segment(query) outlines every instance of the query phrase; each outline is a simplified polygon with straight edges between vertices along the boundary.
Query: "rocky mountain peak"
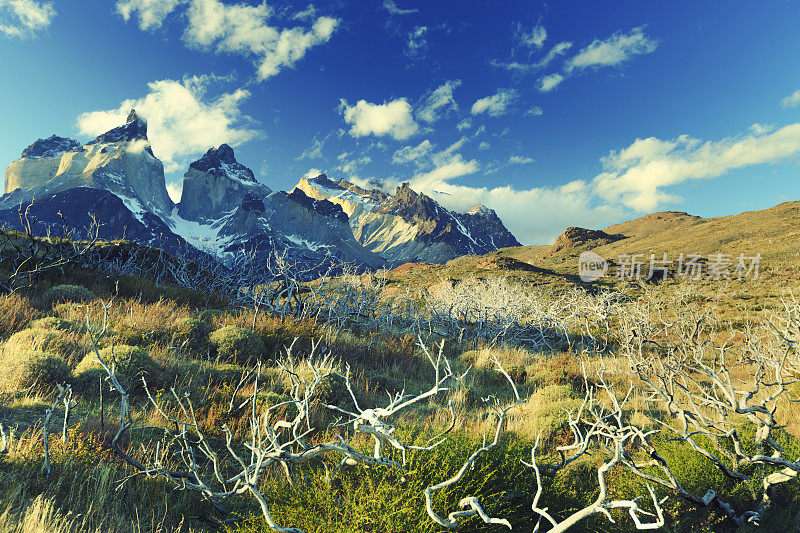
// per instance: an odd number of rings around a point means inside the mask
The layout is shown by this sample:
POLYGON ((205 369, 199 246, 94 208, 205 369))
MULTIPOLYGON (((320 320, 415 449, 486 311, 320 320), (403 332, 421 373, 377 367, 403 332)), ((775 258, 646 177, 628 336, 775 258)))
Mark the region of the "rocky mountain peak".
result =
POLYGON ((226 176, 233 179, 247 183, 256 183, 254 173, 248 168, 237 161, 233 150, 228 144, 222 144, 217 148, 212 148, 207 151, 204 156, 192 163, 189 168, 219 176, 226 176))
POLYGON ((56 157, 64 153, 76 151, 82 146, 79 141, 69 138, 60 137, 56 135, 53 135, 46 139, 39 139, 23 150, 21 157, 26 158, 45 158, 56 157))
POLYGON ((467 211, 467 214, 475 216, 479 216, 492 219, 498 218, 496 212, 482 204, 480 204, 467 211))
POLYGON ((137 140, 147 140, 147 123, 145 119, 136 114, 133 108, 130 112, 124 125, 114 128, 103 134, 87 144, 110 143, 125 142, 137 140))
POLYGON ((341 184, 329 179, 325 173, 323 173, 309 180, 309 182, 315 185, 324 187, 329 188, 340 188, 341 184))

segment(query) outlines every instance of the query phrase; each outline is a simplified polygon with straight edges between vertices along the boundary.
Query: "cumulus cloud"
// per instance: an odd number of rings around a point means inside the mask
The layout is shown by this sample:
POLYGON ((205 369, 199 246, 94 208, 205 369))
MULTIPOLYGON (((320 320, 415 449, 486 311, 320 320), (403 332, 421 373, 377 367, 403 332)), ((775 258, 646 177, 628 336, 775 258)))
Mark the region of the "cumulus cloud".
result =
POLYGON ((542 108, 538 106, 534 106, 526 111, 524 114, 526 116, 540 116, 544 113, 543 112, 542 108))
POLYGON ((543 77, 539 79, 539 92, 549 92, 557 88, 560 83, 566 78, 558 73, 554 73, 543 77))
POLYGON ((515 29, 515 37, 520 44, 527 47, 541 48, 548 37, 547 31, 540 23, 534 26, 528 31, 519 22, 515 29))
POLYGON ((405 98, 399 98, 379 105, 361 100, 351 107, 344 98, 340 102, 339 110, 343 114, 345 122, 351 125, 350 136, 359 137, 371 135, 380 136, 388 135, 397 140, 404 140, 415 134, 419 128, 413 117, 411 106, 405 98))
POLYGON ((116 4, 116 9, 126 22, 135 16, 138 18, 140 28, 145 31, 154 30, 161 27, 167 16, 175 10, 178 6, 187 2, 189 0, 118 0, 116 4))
POLYGON ((18 38, 23 39, 32 37, 37 33, 49 27, 56 13, 51 2, 39 2, 32 0, 0 0, 0 34, 8 38, 18 38))
POLYGON ((800 103, 800 89, 790 95, 782 99, 781 104, 782 102, 782 107, 787 108, 792 108, 797 107, 800 103))
POLYGON ((207 96, 208 85, 215 79, 210 76, 185 77, 182 81, 168 80, 155 81, 148 84, 149 93, 142 98, 125 100, 115 109, 86 112, 77 117, 77 126, 81 134, 96 136, 124 123, 128 113, 133 108, 148 121, 148 135, 155 155, 161 159, 167 172, 177 171, 185 166, 188 158, 200 155, 211 147, 224 143, 236 146, 259 136, 261 132, 246 125, 251 119, 241 113, 240 106, 251 95, 248 91, 240 89, 211 98, 207 96))
POLYGON ((677 196, 667 193, 662 189, 691 180, 716 178, 731 170, 748 166, 779 161, 800 154, 800 122, 780 128, 770 133, 753 131, 747 135, 715 141, 703 141, 684 134, 672 140, 663 140, 653 137, 637 139, 629 146, 619 151, 613 151, 601 160, 605 171, 594 178, 593 185, 596 194, 610 202, 619 202, 628 207, 640 211, 653 211, 663 202, 676 200, 677 196))
POLYGON ((528 156, 514 155, 509 158, 509 164, 522 165, 529 164, 534 162, 534 159, 528 156))
POLYGON ((582 49, 568 61, 565 67, 566 71, 570 72, 576 69, 583 69, 591 67, 610 66, 621 64, 636 55, 649 54, 656 50, 658 41, 647 36, 644 32, 644 26, 634 28, 628 33, 617 32, 605 40, 597 39, 582 49))
POLYGON ((323 16, 317 18, 310 29, 298 27, 280 29, 269 25, 268 19, 274 11, 265 3, 255 5, 239 4, 229 5, 217 0, 192 0, 188 13, 188 25, 182 38, 189 44, 204 49, 212 49, 218 52, 241 53, 256 56, 257 72, 260 80, 267 79, 279 73, 283 68, 292 67, 303 58, 310 48, 328 42, 340 21, 334 18, 323 16))
POLYGON ((283 29, 269 24, 268 19, 274 14, 274 10, 264 2, 254 5, 242 3, 228 4, 218 0, 117 0, 116 8, 126 21, 136 16, 142 30, 152 30, 161 26, 166 17, 180 6, 189 5, 184 14, 188 22, 183 35, 184 42, 190 46, 222 53, 235 53, 255 57, 259 81, 277 75, 283 68, 291 68, 304 57, 311 48, 327 43, 340 23, 339 19, 326 16, 316 16, 317 11, 312 4, 293 16, 293 20, 314 21, 310 28, 300 26, 283 29))
POLYGON ((461 85, 461 80, 451 80, 446 82, 424 98, 416 114, 418 118, 426 122, 430 123, 434 122, 444 115, 451 111, 458 111, 458 106, 453 96, 453 91, 461 85))
POLYGON ((471 112, 474 115, 485 113, 493 117, 497 117, 507 113, 508 109, 513 103, 517 97, 517 92, 513 89, 499 89, 495 94, 479 99, 472 105, 471 112))
POLYGON ((419 9, 402 9, 398 7, 396 3, 392 0, 384 0, 383 7, 392 15, 407 15, 417 13, 419 13, 419 9))

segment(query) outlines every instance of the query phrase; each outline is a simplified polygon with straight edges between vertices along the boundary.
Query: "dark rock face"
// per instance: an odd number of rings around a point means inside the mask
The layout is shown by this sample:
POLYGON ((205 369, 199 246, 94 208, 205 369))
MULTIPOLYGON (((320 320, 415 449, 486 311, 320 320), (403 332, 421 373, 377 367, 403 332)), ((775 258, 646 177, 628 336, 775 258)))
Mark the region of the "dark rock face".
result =
POLYGON ((224 175, 249 182, 256 182, 254 174, 250 169, 238 162, 235 158, 233 149, 228 144, 222 144, 217 149, 211 148, 206 153, 201 159, 191 163, 190 168, 217 175, 224 175))
POLYGON ((53 135, 46 139, 39 139, 23 150, 21 156, 24 158, 45 158, 56 157, 64 153, 76 151, 80 149, 81 145, 79 141, 70 138, 66 138, 53 135))
POLYGON ((484 254, 502 247, 521 245, 505 227, 494 211, 482 206, 477 211, 463 214, 449 211, 424 194, 419 194, 412 190, 406 182, 399 187, 392 198, 375 209, 376 213, 399 215, 408 223, 419 225, 421 230, 416 239, 425 243, 441 242, 450 246, 456 255, 475 254, 484 254))
POLYGON ((125 124, 113 129, 99 136, 95 139, 87 144, 97 144, 112 143, 136 140, 138 139, 147 140, 147 124, 145 120, 137 115, 133 109, 130 113, 125 124))
MULTIPOLYGON (((84 187, 78 187, 36 199, 28 214, 39 220, 36 227, 38 235, 45 235, 48 227, 54 236, 60 235, 62 230, 74 229, 80 233, 90 226, 91 220, 89 214, 93 213, 101 224, 99 236, 102 240, 126 239, 160 248, 172 253, 178 250, 184 243, 183 239, 173 233, 161 219, 148 211, 138 218, 128 209, 122 200, 109 191, 84 187)), ((21 230, 18 208, 0 210, 0 224, 5 223, 13 230, 21 230)))
POLYGON ((241 203, 240 208, 245 211, 250 211, 258 213, 265 213, 265 205, 263 201, 252 193, 247 193, 241 203))
POLYGON ((609 234, 601 230, 595 230, 577 227, 568 227, 563 234, 558 237, 550 249, 550 253, 555 253, 566 249, 577 248, 587 249, 600 246, 626 238, 624 235, 614 234, 609 234))
POLYGON ((349 218, 340 206, 327 200, 316 200, 311 198, 299 189, 295 188, 292 192, 288 194, 289 199, 309 210, 313 210, 322 215, 327 217, 337 219, 347 224, 349 218))

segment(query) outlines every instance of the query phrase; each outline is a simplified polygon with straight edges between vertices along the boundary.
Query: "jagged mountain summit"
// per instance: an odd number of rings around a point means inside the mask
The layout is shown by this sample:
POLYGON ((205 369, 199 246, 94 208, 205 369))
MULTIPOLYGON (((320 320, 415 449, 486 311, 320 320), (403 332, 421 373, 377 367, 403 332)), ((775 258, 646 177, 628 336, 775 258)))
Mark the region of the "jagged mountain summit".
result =
POLYGON ((354 236, 365 248, 380 255, 391 265, 412 262, 444 263, 456 257, 468 254, 484 254, 502 247, 519 246, 519 242, 507 229, 494 211, 482 205, 477 206, 465 213, 459 213, 448 210, 426 195, 415 193, 407 183, 398 186, 393 196, 376 189, 366 190, 345 180, 334 181, 322 174, 314 178, 300 180, 293 193, 301 191, 315 200, 326 200, 339 205, 348 217, 354 236))
POLYGON ((232 148, 226 145, 210 149, 203 157, 191 164, 186 174, 183 197, 178 205, 174 204, 167 193, 162 162, 154 155, 147 137, 147 122, 132 110, 125 123, 84 144, 74 140, 56 136, 38 140, 24 150, 20 159, 11 163, 6 171, 5 193, 0 199, 0 222, 19 228, 18 207, 35 199, 31 214, 40 220, 40 231, 45 231, 48 226, 58 228, 63 224, 61 214, 70 226, 84 228, 89 224, 89 213, 94 213, 101 224, 100 238, 106 239, 127 238, 173 251, 187 244, 228 262, 244 247, 263 259, 274 251, 286 252, 290 260, 311 264, 342 261, 369 268, 381 267, 385 261, 357 243, 347 222, 330 202, 302 202, 283 192, 275 192, 257 181, 252 171, 237 161, 232 148))
POLYGON ((184 186, 181 200, 167 221, 174 231, 199 248, 211 250, 214 255, 226 257, 244 248, 258 247, 267 250, 287 250, 297 259, 308 261, 319 261, 328 255, 340 261, 350 262, 376 269, 384 264, 383 260, 357 243, 341 210, 330 202, 319 202, 273 190, 257 181, 252 171, 236 160, 232 148, 224 144, 215 149, 211 149, 201 158, 191 164, 184 177, 184 186))

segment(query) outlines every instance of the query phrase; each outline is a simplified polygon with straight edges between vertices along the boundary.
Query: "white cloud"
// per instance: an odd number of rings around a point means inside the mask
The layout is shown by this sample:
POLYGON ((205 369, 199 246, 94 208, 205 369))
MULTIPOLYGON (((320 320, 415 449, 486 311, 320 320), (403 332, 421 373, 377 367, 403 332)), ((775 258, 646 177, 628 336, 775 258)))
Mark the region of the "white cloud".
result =
POLYGON ((495 94, 477 100, 472 106, 471 111, 474 116, 484 112, 493 117, 498 117, 506 113, 511 105, 517 97, 517 92, 513 89, 500 89, 495 94))
POLYGON ((52 2, 39 2, 31 0, 0 0, 0 34, 9 38, 28 38, 33 36, 38 32, 47 28, 51 23, 56 14, 52 2))
POLYGON ((658 47, 658 41, 645 35, 643 25, 632 29, 628 34, 618 32, 604 40, 595 40, 577 53, 565 66, 567 73, 574 70, 598 66, 613 66, 624 62, 636 55, 652 53, 658 47))
POLYGON ((249 128, 241 123, 251 119, 240 112, 240 105, 251 95, 248 91, 240 89, 211 98, 206 97, 208 84, 215 79, 211 76, 186 77, 183 81, 167 80, 154 81, 148 84, 149 93, 142 98, 124 100, 117 109, 85 112, 76 119, 79 132, 86 135, 98 135, 125 122, 127 114, 133 108, 148 121, 148 135, 155 155, 161 159, 167 172, 177 171, 185 166, 187 158, 201 154, 210 148, 226 142, 234 147, 263 134, 259 131, 249 128))
POLYGON ((350 177, 352 177, 362 168, 372 161, 371 157, 363 154, 359 157, 351 158, 349 152, 345 152, 336 157, 339 162, 337 169, 350 177))
POLYGON ((313 159, 317 159, 322 158, 322 150, 324 146, 324 140, 319 139, 315 137, 313 140, 311 145, 306 148, 295 160, 313 159))
POLYGON ((515 72, 524 73, 539 70, 545 67, 558 57, 565 54, 572 46, 572 42, 559 42, 551 48, 551 50, 542 58, 532 63, 521 63, 516 61, 508 62, 503 62, 491 59, 490 63, 492 66, 515 72))
POLYGON ((524 114, 526 116, 540 116, 544 113, 543 112, 542 108, 538 106, 534 106, 526 111, 524 114))
POLYGON ((350 106, 344 98, 340 102, 339 110, 343 113, 345 122, 351 124, 350 135, 356 137, 371 135, 379 136, 388 135, 397 140, 404 140, 417 133, 419 126, 413 119, 411 106, 405 98, 399 98, 382 104, 374 104, 360 99, 354 106, 350 106))
POLYGON ((487 150, 491 147, 490 143, 486 141, 482 141, 479 145, 479 149, 482 150, 487 150))
POLYGON ((426 122, 431 123, 439 119, 442 115, 452 111, 458 111, 458 106, 453 96, 453 91, 461 85, 461 80, 451 80, 446 82, 424 98, 420 108, 417 112, 417 117, 426 122))
POLYGON ((534 159, 527 156, 515 155, 509 158, 509 164, 523 165, 533 163, 534 159))
POLYGON ((182 5, 189 4, 184 14, 188 22, 182 38, 190 46, 222 53, 232 53, 253 56, 255 60, 259 81, 277 75, 283 68, 291 68, 306 55, 311 48, 327 43, 340 23, 339 19, 326 16, 316 17, 316 9, 311 3, 306 9, 295 14, 293 20, 309 21, 316 18, 310 28, 302 27, 281 28, 269 25, 268 20, 274 13, 274 9, 263 2, 254 6, 243 3, 227 4, 218 0, 119 0, 116 5, 118 11, 126 21, 137 14, 141 28, 145 30, 159 28, 167 15, 182 5))
POLYGON ((175 10, 178 6, 187 2, 189 0, 118 0, 116 4, 116 9, 126 22, 136 14, 139 20, 139 27, 143 30, 154 30, 161 27, 166 17, 175 10))
POLYGON ((427 35, 428 31, 428 26, 418 26, 408 33, 405 54, 408 57, 413 60, 422 58, 426 54, 428 47, 427 35))
POLYGON ((676 196, 663 192, 663 188, 676 185, 691 180, 716 178, 731 170, 748 166, 779 161, 800 154, 800 122, 782 127, 769 134, 755 132, 740 137, 723 139, 719 141, 704 141, 685 135, 666 141, 655 138, 637 139, 628 147, 618 152, 614 151, 602 159, 604 172, 595 177, 592 184, 597 195, 610 202, 620 202, 630 208, 640 211, 653 211, 662 203, 675 200, 676 196))
POLYGON ((301 177, 307 179, 312 179, 324 173, 323 171, 317 168, 311 168, 301 177))
POLYGON ((515 36, 520 44, 527 47, 541 48, 548 36, 546 29, 540 24, 534 25, 528 32, 518 23, 515 30, 515 36))
POLYGON ((419 13, 419 9, 402 9, 398 7, 396 3, 392 0, 384 0, 383 7, 392 15, 407 15, 417 13, 419 13))
POLYGON ((172 182, 166 183, 166 188, 169 196, 174 203, 179 203, 182 196, 182 192, 183 184, 182 180, 178 182, 172 182))
POLYGON ((318 15, 318 10, 313 4, 309 4, 306 9, 303 10, 296 13, 292 16, 292 19, 297 20, 309 20, 314 18, 318 15))
POLYGON ((781 104, 782 102, 782 107, 787 108, 792 108, 797 107, 800 103, 800 89, 790 95, 782 99, 781 104))
POLYGON ((458 131, 463 131, 472 127, 472 122, 470 118, 465 118, 458 123, 456 127, 458 131))
POLYGON ((553 90, 564 80, 564 76, 558 73, 554 73, 543 77, 539 79, 539 92, 549 92, 553 90))
POLYGON ((392 159, 393 164, 404 164, 417 161, 430 153, 433 147, 432 143, 427 138, 419 144, 415 146, 406 146, 394 152, 392 159))

